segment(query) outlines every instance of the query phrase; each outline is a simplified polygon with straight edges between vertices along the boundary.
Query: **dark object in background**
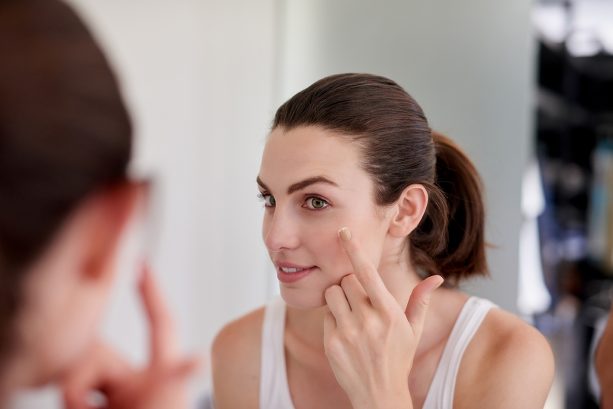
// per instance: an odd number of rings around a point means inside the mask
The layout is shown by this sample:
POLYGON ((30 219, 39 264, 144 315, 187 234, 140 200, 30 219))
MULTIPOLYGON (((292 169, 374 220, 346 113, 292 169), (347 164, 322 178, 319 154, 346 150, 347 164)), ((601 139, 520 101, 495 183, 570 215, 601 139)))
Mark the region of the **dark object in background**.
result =
MULTIPOLYGON (((596 305, 609 298, 602 296, 613 284, 613 273, 605 262, 590 255, 589 248, 592 219, 593 202, 594 154, 597 147, 613 142, 613 55, 602 53, 587 57, 571 56, 564 45, 556 46, 544 41, 539 42, 536 126, 536 149, 542 171, 547 204, 545 212, 539 221, 545 277, 553 297, 552 315, 556 315, 556 307, 571 298, 576 309, 574 321, 568 342, 573 356, 569 358, 570 366, 564 370, 566 393, 566 407, 574 409, 599 408, 587 385, 589 354, 594 324, 600 313, 605 314, 609 305, 596 305)), ((596 223, 605 223, 605 229, 611 221, 603 220, 596 223)), ((607 254, 613 254, 613 248, 609 248, 607 254)))

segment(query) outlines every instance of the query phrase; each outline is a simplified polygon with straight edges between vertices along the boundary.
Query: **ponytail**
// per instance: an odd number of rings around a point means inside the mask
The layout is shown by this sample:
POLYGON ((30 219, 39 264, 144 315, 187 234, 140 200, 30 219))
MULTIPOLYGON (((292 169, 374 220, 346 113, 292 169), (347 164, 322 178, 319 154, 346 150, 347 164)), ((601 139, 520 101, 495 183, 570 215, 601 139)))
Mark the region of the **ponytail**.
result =
POLYGON ((432 135, 435 144, 436 160, 436 189, 430 190, 430 205, 424 221, 412 240, 414 262, 429 274, 442 274, 453 286, 468 276, 480 275, 484 276, 489 275, 485 251, 484 225, 485 213, 482 195, 482 183, 475 167, 465 154, 452 140, 433 130, 432 135), (438 240, 432 237, 438 234, 438 240))

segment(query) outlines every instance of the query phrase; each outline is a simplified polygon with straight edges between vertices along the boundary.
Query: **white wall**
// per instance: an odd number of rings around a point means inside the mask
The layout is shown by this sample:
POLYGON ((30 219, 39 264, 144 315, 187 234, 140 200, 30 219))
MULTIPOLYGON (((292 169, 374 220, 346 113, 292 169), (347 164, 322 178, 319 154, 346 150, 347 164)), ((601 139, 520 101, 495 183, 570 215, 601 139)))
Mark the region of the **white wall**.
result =
POLYGON ((246 0, 220 1, 118 1, 74 0, 95 28, 123 77, 127 96, 138 126, 135 168, 138 173, 153 174, 159 183, 157 229, 158 238, 152 260, 169 298, 181 321, 181 329, 189 344, 201 346, 209 342, 216 328, 229 318, 261 303, 267 295, 266 257, 259 243, 260 208, 255 181, 264 140, 272 114, 274 9, 272 1, 251 2, 246 0))
POLYGON ((127 96, 138 126, 135 168, 139 174, 152 174, 159 183, 158 200, 157 235, 152 262, 181 321, 181 329, 191 345, 204 345, 209 342, 216 328, 229 318, 261 303, 267 294, 266 256, 259 242, 261 205, 257 201, 255 179, 259 165, 260 154, 272 115, 274 10, 272 1, 253 2, 246 0, 220 1, 116 1, 74 0, 92 23, 123 77, 127 96))
POLYGON ((530 1, 493 2, 484 0, 451 1, 445 0, 413 1, 405 0, 370 1, 364 0, 283 0, 282 71, 280 101, 325 75, 341 72, 369 72, 387 76, 399 82, 423 107, 432 127, 447 133, 463 147, 476 164, 485 182, 487 198, 487 239, 497 247, 488 251, 493 280, 474 282, 467 287, 473 292, 490 298, 505 308, 516 310, 518 265, 517 261, 520 214, 520 177, 529 151, 533 50, 530 17, 530 1))

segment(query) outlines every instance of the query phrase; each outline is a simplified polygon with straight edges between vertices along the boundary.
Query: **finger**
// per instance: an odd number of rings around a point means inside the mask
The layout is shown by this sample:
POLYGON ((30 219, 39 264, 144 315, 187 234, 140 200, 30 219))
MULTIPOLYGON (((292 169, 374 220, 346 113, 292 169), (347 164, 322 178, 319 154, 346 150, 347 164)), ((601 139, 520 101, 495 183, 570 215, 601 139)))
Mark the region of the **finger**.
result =
POLYGON ((177 351, 177 342, 174 331, 174 325, 172 319, 159 289, 147 264, 144 264, 141 279, 139 285, 140 296, 147 316, 150 333, 150 345, 151 365, 157 365, 163 363, 169 362, 176 357, 177 351))
POLYGON ((181 381, 194 376, 197 372, 201 371, 204 365, 204 358, 197 356, 185 359, 175 366, 172 372, 172 377, 177 380, 181 381))
POLYGON ((341 286, 344 292, 350 307, 353 312, 363 312, 371 306, 370 300, 364 289, 354 274, 350 274, 341 279, 341 286))
POLYGON ((337 326, 341 326, 349 322, 351 318, 351 310, 342 288, 337 285, 333 285, 326 290, 324 295, 327 305, 335 320, 337 326))
POLYGON ((354 273, 371 301, 375 308, 382 308, 386 306, 393 297, 386 288, 375 266, 365 257, 356 240, 352 237, 351 233, 347 227, 342 227, 338 233, 341 242, 347 254, 354 269, 354 273))
POLYGON ((336 320, 335 320, 334 316, 331 311, 328 310, 324 318, 324 343, 327 343, 327 340, 330 336, 337 328, 336 320))
POLYGON ((432 293, 443 283, 444 279, 439 275, 435 275, 427 278, 420 282, 413 290, 408 303, 406 311, 407 318, 416 334, 420 337, 422 331, 430 300, 432 293))
POLYGON ((92 392, 106 389, 121 376, 127 376, 133 370, 128 363, 117 353, 109 347, 99 342, 95 342, 82 358, 65 373, 60 380, 60 386, 67 409, 89 409, 93 407, 88 403, 92 392))

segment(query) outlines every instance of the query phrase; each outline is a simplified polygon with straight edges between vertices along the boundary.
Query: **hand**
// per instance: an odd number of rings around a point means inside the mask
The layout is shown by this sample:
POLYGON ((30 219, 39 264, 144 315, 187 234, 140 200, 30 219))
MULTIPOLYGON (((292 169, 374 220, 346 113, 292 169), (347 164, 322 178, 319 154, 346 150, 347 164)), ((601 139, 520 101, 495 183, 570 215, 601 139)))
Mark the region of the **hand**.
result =
POLYGON ((67 409, 92 409, 96 408, 117 409, 169 409, 186 408, 188 404, 186 389, 187 380, 197 370, 199 363, 197 359, 179 357, 177 344, 172 321, 158 289, 148 268, 145 266, 139 285, 139 290, 148 320, 150 332, 150 361, 145 368, 137 369, 128 364, 119 354, 108 346, 98 342, 93 345, 91 350, 67 373, 61 384, 67 409), (100 392, 104 397, 106 402, 101 406, 94 406, 87 400, 93 392, 100 392))
POLYGON ((433 276, 425 279, 414 288, 405 311, 387 289, 376 268, 364 256, 346 227, 338 232, 355 272, 343 278, 340 286, 334 285, 326 290, 325 297, 329 310, 324 322, 324 344, 327 357, 337 380, 349 397, 354 408, 413 408, 408 383, 408 378, 412 365, 415 352, 421 336, 431 293, 443 283, 442 276, 433 276))

